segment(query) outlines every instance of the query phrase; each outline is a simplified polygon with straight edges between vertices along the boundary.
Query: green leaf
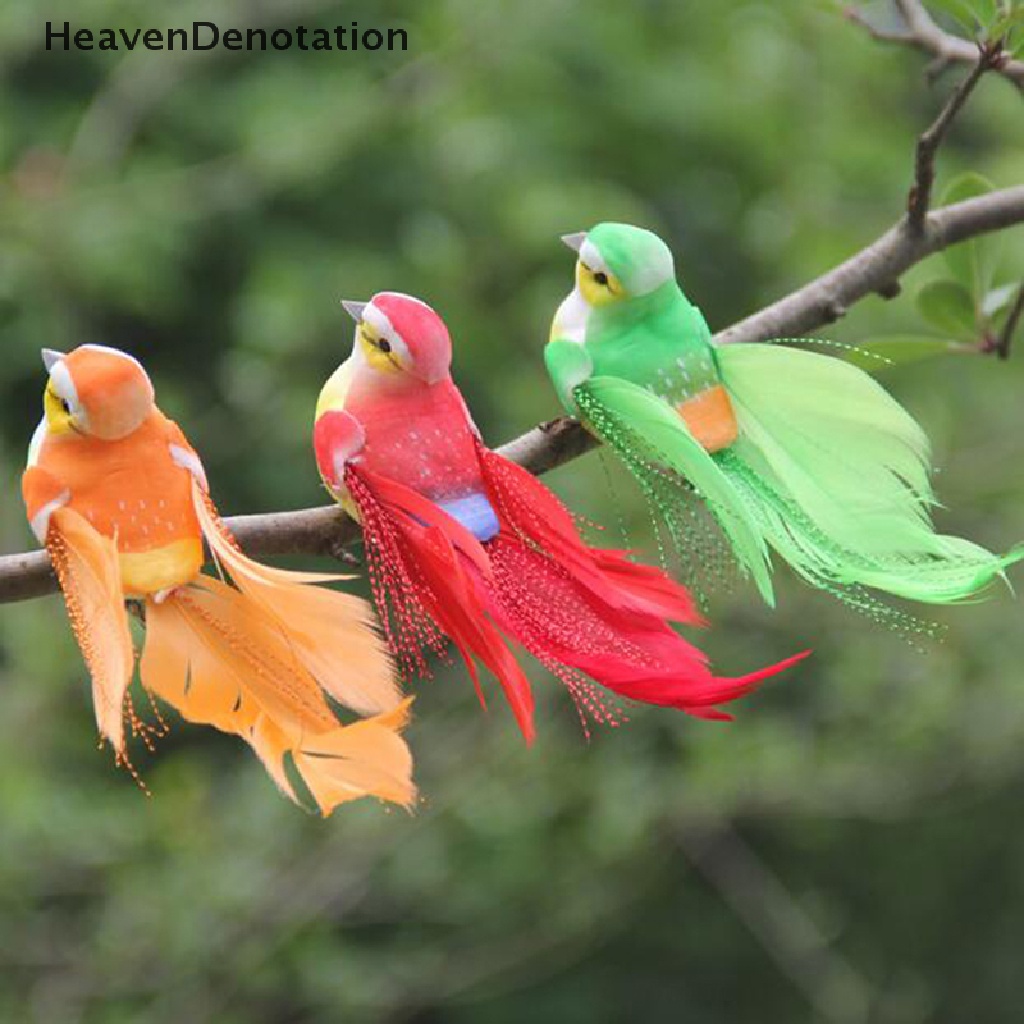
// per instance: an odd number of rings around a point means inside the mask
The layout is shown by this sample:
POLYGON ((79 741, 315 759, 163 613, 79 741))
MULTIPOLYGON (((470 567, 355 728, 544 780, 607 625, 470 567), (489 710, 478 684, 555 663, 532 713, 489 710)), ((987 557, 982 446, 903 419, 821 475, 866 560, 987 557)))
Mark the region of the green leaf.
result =
POLYGON ((950 182, 942 194, 941 205, 946 205, 989 193, 995 188, 992 182, 977 172, 969 171, 959 175, 950 182))
MULTIPOLYGON (((953 275, 971 294, 978 299, 989 290, 999 257, 999 244, 994 234, 969 240, 944 250, 944 258, 953 275)), ((990 193, 994 187, 991 182, 975 172, 968 172, 953 179, 943 194, 939 205, 945 206, 990 193)))
POLYGON ((980 24, 985 24, 987 11, 980 10, 982 4, 977 2, 972 3, 967 0, 932 0, 931 7, 939 11, 943 11, 955 21, 971 36, 975 35, 980 24))
POLYGON ((922 361, 932 357, 971 350, 971 346, 944 338, 937 338, 932 335, 916 334, 905 334, 880 337, 860 344, 846 351, 842 358, 851 363, 871 373, 876 373, 888 367, 922 361))
POLYGON ((1024 5, 1017 5, 1006 11, 993 23, 990 29, 990 33, 993 38, 1003 38, 1006 46, 1011 46, 1015 43, 1014 39, 1009 38, 1014 31, 1024 26, 1024 5))
POLYGON ((972 340, 977 330, 977 321, 974 302, 970 292, 957 281, 941 280, 930 282, 923 286, 916 296, 916 305, 921 316, 933 327, 944 335, 972 340))

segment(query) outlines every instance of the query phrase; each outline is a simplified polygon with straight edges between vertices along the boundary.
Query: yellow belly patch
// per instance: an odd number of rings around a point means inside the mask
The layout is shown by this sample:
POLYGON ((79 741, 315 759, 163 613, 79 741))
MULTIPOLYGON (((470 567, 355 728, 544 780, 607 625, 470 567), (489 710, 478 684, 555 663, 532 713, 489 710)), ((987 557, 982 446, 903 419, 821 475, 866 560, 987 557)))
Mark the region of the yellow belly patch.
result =
POLYGON ((119 559, 123 588, 126 596, 147 596, 188 582, 198 574, 203 564, 204 556, 202 541, 189 538, 147 552, 119 553, 119 559))

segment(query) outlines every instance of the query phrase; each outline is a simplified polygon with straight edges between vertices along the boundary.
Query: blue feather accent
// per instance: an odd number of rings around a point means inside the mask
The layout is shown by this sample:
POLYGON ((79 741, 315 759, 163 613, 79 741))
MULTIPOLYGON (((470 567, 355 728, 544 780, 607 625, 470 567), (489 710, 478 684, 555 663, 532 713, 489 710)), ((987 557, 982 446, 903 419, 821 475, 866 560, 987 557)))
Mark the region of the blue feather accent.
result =
POLYGON ((495 511, 486 495, 482 493, 475 493, 461 497, 436 502, 440 508, 455 519, 479 541, 484 542, 494 537, 500 531, 500 525, 495 511))

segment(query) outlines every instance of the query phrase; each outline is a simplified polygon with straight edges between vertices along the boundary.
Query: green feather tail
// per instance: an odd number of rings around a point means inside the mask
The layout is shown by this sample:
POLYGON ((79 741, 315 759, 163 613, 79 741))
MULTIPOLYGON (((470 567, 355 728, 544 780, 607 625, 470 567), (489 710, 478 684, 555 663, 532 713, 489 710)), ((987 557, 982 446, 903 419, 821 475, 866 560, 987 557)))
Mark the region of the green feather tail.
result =
POLYGON ((678 546, 681 540, 670 517, 680 515, 684 487, 676 474, 687 478, 712 510, 730 540, 740 564, 753 575, 764 597, 772 603, 765 551, 769 545, 804 579, 868 613, 905 628, 904 616, 879 604, 864 588, 927 603, 954 603, 974 597, 1024 555, 1022 546, 1000 557, 966 540, 935 533, 929 512, 936 502, 928 479, 928 440, 912 417, 868 375, 848 363, 810 351, 750 343, 716 350, 723 382, 730 393, 739 424, 739 439, 726 450, 708 456, 669 406, 644 390, 617 379, 593 377, 574 392, 582 414, 598 435, 617 450, 665 519, 678 546))
POLYGON ((766 602, 774 605, 768 551, 756 510, 721 469, 710 454, 693 438, 678 415, 666 403, 644 389, 618 378, 594 376, 575 389, 572 396, 589 428, 620 455, 666 523, 676 545, 685 551, 688 539, 686 524, 688 513, 681 502, 684 478, 704 498, 731 544, 740 566, 750 574, 766 602))
POLYGON ((773 344, 725 346, 717 351, 722 380, 730 394, 739 423, 740 439, 718 459, 735 481, 771 512, 769 542, 805 578, 820 585, 864 586, 925 603, 946 604, 972 599, 1024 555, 1024 546, 1000 557, 965 539, 936 533, 929 513, 936 502, 929 480, 929 444, 919 425, 872 377, 847 362, 813 352, 773 344))

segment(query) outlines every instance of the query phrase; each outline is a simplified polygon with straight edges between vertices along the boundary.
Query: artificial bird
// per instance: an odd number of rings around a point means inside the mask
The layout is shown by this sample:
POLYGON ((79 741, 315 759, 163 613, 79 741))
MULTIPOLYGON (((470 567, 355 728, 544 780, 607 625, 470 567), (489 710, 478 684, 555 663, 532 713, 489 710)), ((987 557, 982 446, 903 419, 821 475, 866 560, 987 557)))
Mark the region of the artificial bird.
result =
POLYGON ((620 456, 666 524, 679 549, 695 544, 690 503, 694 493, 710 508, 737 559, 769 604, 774 603, 770 551, 787 561, 802 578, 878 618, 902 625, 907 618, 873 598, 870 589, 918 601, 945 605, 973 597, 1024 555, 1024 547, 1000 557, 967 540, 935 532, 929 511, 936 502, 929 480, 929 443, 920 425, 871 376, 843 359, 780 343, 715 345, 705 319, 677 285, 672 252, 655 233, 626 224, 606 223, 562 239, 577 255, 575 287, 556 311, 544 357, 562 404, 620 456))
POLYGON ((128 764, 126 728, 145 731, 128 695, 136 660, 124 601, 135 600, 144 606, 145 640, 138 667, 143 688, 174 707, 184 718, 236 734, 250 744, 284 794, 298 797, 285 765, 291 763, 323 815, 342 802, 369 794, 408 806, 413 800, 410 753, 400 733, 408 714, 386 648, 372 627, 370 608, 357 598, 314 585, 336 577, 267 568, 244 555, 220 519, 210 497, 202 463, 179 427, 158 409, 151 380, 137 359, 116 349, 84 344, 66 355, 45 349, 44 415, 32 439, 22 492, 32 530, 48 551, 62 590, 72 627, 90 673, 97 725, 119 763, 128 764), (221 571, 221 578, 202 574, 205 539, 221 571), (327 697, 364 717, 342 726, 327 697))
POLYGON ((381 292, 366 303, 344 303, 356 323, 353 352, 325 384, 317 406, 313 440, 318 467, 328 491, 363 525, 372 589, 387 636, 408 673, 426 673, 425 652, 443 649, 445 635, 455 643, 483 700, 476 658, 497 677, 526 740, 535 735, 531 687, 508 643, 513 640, 528 650, 568 687, 584 717, 587 711, 598 721, 618 722, 593 683, 627 699, 677 708, 702 717, 728 717, 718 709, 803 655, 740 678, 715 678, 703 654, 672 630, 669 620, 699 625, 701 619, 689 594, 661 571, 629 561, 623 553, 584 545, 569 512, 533 475, 485 447, 450 373, 452 350, 448 330, 438 314, 422 301, 401 293, 381 292))

